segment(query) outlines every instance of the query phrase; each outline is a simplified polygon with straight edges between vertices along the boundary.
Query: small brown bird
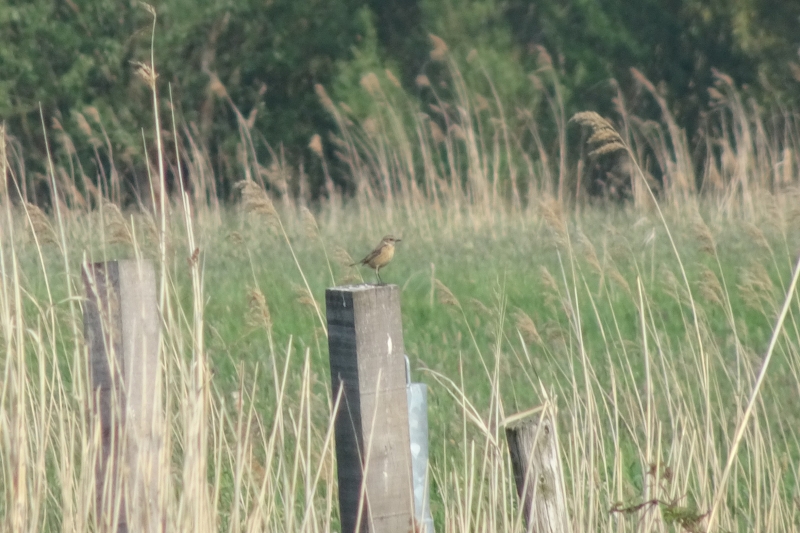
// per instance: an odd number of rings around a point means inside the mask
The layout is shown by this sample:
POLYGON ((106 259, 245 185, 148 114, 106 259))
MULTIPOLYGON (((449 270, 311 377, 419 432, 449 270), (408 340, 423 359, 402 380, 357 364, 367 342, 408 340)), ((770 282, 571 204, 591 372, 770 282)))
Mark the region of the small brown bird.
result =
POLYGON ((378 246, 363 259, 356 263, 349 265, 354 266, 358 264, 362 265, 366 265, 375 270, 379 282, 383 283, 379 274, 379 270, 390 262, 394 256, 395 248, 395 243, 402 240, 391 235, 385 235, 378 246))

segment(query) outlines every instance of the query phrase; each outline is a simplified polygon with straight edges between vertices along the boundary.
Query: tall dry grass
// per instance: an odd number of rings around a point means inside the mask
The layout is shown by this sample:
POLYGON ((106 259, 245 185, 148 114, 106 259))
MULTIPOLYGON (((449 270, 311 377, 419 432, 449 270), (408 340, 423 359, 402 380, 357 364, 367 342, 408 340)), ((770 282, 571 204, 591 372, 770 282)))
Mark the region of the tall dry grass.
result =
MULTIPOLYGON (((436 243, 544 232, 558 255, 557 270, 541 266, 542 303, 557 319, 537 325, 533 310, 512 309, 502 283, 493 302, 482 303, 447 288, 431 266, 430 295, 470 337, 466 351, 449 353, 460 373, 431 368, 423 373, 434 393, 454 407, 447 436, 432 441, 434 506, 438 531, 523 531, 501 425, 517 408, 515 395, 556 404, 573 531, 789 531, 797 528, 800 450, 792 412, 800 378, 797 267, 790 278, 800 208, 797 118, 788 111, 777 119, 783 128, 768 127, 762 110, 742 101, 732 82, 720 74, 705 144, 707 154, 700 191, 688 141, 651 83, 637 78, 662 109, 662 122, 642 122, 619 107, 620 128, 599 116, 584 160, 573 158, 584 146, 569 146, 563 102, 545 56, 537 79, 559 134, 555 144, 545 143, 530 110, 506 110, 497 97, 478 94, 467 85, 456 63, 439 44, 435 58, 449 68, 455 101, 438 98, 426 110, 396 99, 376 74, 365 74, 361 86, 375 103, 373 115, 359 120, 318 86, 317 93, 338 124, 337 134, 311 140, 327 170, 323 143, 333 143, 337 159, 350 169, 354 196, 345 199, 328 179, 327 196, 313 212, 305 208, 310 199, 290 192, 302 177, 277 151, 268 163, 259 160, 248 122, 241 113, 242 226, 276 234, 301 281, 299 299, 313 311, 317 345, 286 336, 277 345, 272 309, 258 284, 253 256, 241 258, 236 276, 247 278, 248 322, 260 344, 260 362, 234 362, 236 387, 222 388, 214 369, 224 354, 210 353, 208 338, 226 318, 208 315, 206 236, 221 231, 228 215, 217 199, 209 158, 190 130, 172 121, 172 137, 190 169, 171 198, 167 195, 163 140, 157 137, 148 198, 138 209, 119 209, 119 177, 113 173, 96 184, 78 167, 51 160, 46 182, 53 200, 51 213, 10 198, 25 198, 32 182, 7 131, 2 135, 2 174, 14 190, 0 189, 0 339, 4 345, 0 397, 0 531, 97 530, 93 463, 99 452, 99 436, 88 431, 89 391, 78 264, 122 255, 149 258, 157 265, 162 330, 160 379, 164 389, 163 466, 158 503, 166 531, 332 531, 338 527, 330 391, 314 362, 324 357, 324 319, 309 278, 316 265, 303 263, 299 248, 316 248, 332 234, 377 235, 386 227, 402 227, 422 242, 436 243), (609 156, 630 158, 636 207, 628 208, 647 232, 644 249, 623 273, 604 242, 623 230, 591 232, 609 212, 587 209, 569 214, 588 160, 609 156), (727 278, 716 235, 708 227, 743 226, 767 257, 738 281, 727 278), (736 307, 743 299, 772 323, 772 335, 763 352, 754 353, 743 333, 736 307), (690 227, 709 261, 697 281, 684 265, 687 253, 672 234, 690 227), (511 126, 509 116, 520 116, 536 149, 532 156, 511 126), (719 308, 726 324, 726 336, 719 337, 708 315, 719 308), (771 360, 782 359, 782 386, 769 382, 771 360), (638 331, 633 340, 622 331, 632 308, 638 331), (654 174, 663 175, 657 201, 650 194, 654 174), (666 258, 656 258, 656 239, 668 241, 666 258), (668 300, 651 288, 660 280, 668 300), (656 154, 653 168, 644 163, 646 153, 656 154), (779 286, 767 270, 783 275, 779 286), (523 385, 529 392, 508 392, 523 385)), ((159 106, 158 86, 152 60, 140 68, 159 106)), ((324 250, 331 283, 340 280, 324 250)))

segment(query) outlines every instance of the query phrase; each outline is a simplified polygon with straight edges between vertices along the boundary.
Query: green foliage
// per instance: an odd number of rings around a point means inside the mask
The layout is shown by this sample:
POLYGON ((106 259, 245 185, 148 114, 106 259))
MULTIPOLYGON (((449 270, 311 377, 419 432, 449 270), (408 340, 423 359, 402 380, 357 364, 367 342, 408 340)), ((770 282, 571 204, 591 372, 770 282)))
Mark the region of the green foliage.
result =
POLYGON ((376 100, 369 95, 369 90, 363 86, 368 85, 365 76, 372 74, 379 76, 379 80, 386 80, 383 56, 379 48, 378 38, 372 12, 366 8, 362 8, 357 15, 362 32, 358 44, 351 47, 352 55, 349 59, 340 60, 337 65, 337 72, 333 82, 333 93, 335 97, 348 105, 355 117, 363 119, 375 112, 376 100))
MULTIPOLYGON (((0 114, 10 134, 20 137, 33 170, 44 171, 43 136, 39 114, 40 105, 49 128, 52 119, 68 122, 71 111, 81 111, 88 105, 118 110, 118 116, 125 116, 134 106, 129 91, 133 76, 127 62, 134 58, 138 42, 136 30, 144 20, 144 11, 133 9, 130 4, 110 1, 55 3, 44 0, 36 0, 28 2, 10 2, 0 7, 0 33, 5 37, 0 53, 0 114)), ((124 126, 133 126, 127 120, 124 126)))
POLYGON ((740 84, 750 84, 761 97, 793 98, 791 93, 796 86, 788 68, 788 62, 796 58, 796 32, 800 7, 796 2, 769 2, 754 0, 738 2, 694 0, 647 0, 633 4, 614 0, 575 0, 531 3, 524 0, 511 1, 506 12, 516 41, 522 45, 543 44, 556 58, 566 86, 572 87, 578 99, 609 107, 613 89, 606 82, 612 78, 618 80, 631 98, 636 98, 636 87, 630 83, 629 69, 634 66, 655 83, 661 83, 672 108, 692 133, 696 124, 696 114, 708 102, 704 91, 713 84, 712 67, 726 73, 740 84))
POLYGON ((312 135, 331 128, 332 124, 314 94, 314 83, 329 84, 336 70, 338 61, 349 55, 352 44, 358 39, 361 26, 358 16, 361 2, 349 1, 332 3, 279 1, 266 3, 257 1, 219 3, 209 2, 197 6, 195 2, 174 0, 165 7, 164 23, 157 56, 158 67, 180 90, 180 104, 185 117, 200 124, 204 140, 230 147, 238 141, 236 117, 231 106, 236 106, 246 117, 255 112, 253 126, 258 138, 275 147, 282 142, 291 148, 296 160, 303 156, 302 150, 312 135), (212 74, 219 78, 230 101, 213 90, 209 79, 212 74))
MULTIPOLYGON (((423 109, 438 100, 455 101, 460 97, 453 72, 463 73, 465 86, 494 106, 501 104, 508 112, 508 126, 525 148, 535 152, 517 108, 536 116, 545 145, 558 143, 559 127, 537 113, 551 90, 559 90, 567 115, 589 107, 609 115, 618 86, 636 113, 646 118, 658 118, 660 110, 629 75, 633 66, 658 86, 690 138, 702 126, 702 112, 709 107, 706 89, 714 84, 713 68, 727 74, 763 102, 777 98, 785 107, 796 102, 797 87, 789 63, 799 72, 796 35, 800 3, 759 0, 645 0, 634 5, 620 0, 527 1, 463 0, 320 1, 212 1, 166 0, 158 4, 155 52, 165 129, 170 129, 167 100, 171 89, 179 119, 210 153, 219 190, 224 196, 242 172, 237 146, 248 128, 260 160, 283 148, 291 167, 305 166, 314 194, 322 184, 322 165, 307 147, 314 134, 324 137, 338 126, 316 97, 314 85, 324 85, 336 101, 346 102, 358 119, 373 114, 376 103, 360 85, 367 73, 375 73, 398 102, 418 103, 423 109), (430 34, 441 37, 450 49, 446 61, 432 60, 430 34), (432 81, 431 87, 418 87, 414 81, 422 73, 432 81)), ((152 132, 152 96, 137 75, 131 61, 149 62, 152 17, 138 2, 13 0, 0 5, 0 32, 5 38, 0 54, 0 117, 23 147, 31 179, 46 172, 40 105, 50 136, 61 128, 74 145, 55 143, 56 158, 68 159, 95 181, 110 170, 112 153, 130 193, 144 173, 141 131, 152 132), (93 131, 88 133, 76 113, 88 118, 93 131), (107 146, 100 156, 94 151, 98 144, 107 146)), ((345 169, 332 158, 333 179, 346 183, 345 169)))

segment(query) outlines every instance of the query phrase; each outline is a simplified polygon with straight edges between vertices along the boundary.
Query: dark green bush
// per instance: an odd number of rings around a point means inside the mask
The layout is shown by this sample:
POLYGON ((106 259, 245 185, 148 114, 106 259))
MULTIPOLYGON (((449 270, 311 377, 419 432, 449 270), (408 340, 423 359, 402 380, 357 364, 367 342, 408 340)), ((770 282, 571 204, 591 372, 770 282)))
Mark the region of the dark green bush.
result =
MULTIPOLYGON (((535 111, 546 101, 545 88, 530 79, 548 62, 568 114, 587 107, 611 115, 618 86, 632 110, 646 118, 658 118, 659 110, 629 75, 633 66, 659 87, 690 139, 701 127, 714 69, 726 73, 761 102, 779 101, 786 108, 796 103, 798 63, 800 3, 792 1, 650 0, 633 3, 622 0, 470 1, 399 0, 379 1, 268 0, 216 1, 165 0, 158 5, 155 45, 163 129, 171 130, 168 100, 171 89, 179 122, 208 155, 222 196, 243 173, 237 149, 243 138, 235 107, 247 121, 257 156, 262 162, 281 149, 293 168, 305 168, 313 195, 322 189, 322 168, 307 146, 313 134, 325 135, 336 127, 313 90, 316 84, 324 85, 335 100, 347 102, 357 116, 367 116, 370 104, 359 84, 365 73, 391 71, 400 83, 403 97, 424 107, 435 99, 431 91, 414 83, 423 72, 431 79, 440 99, 454 98, 448 65, 430 61, 430 33, 444 39, 469 88, 491 100, 495 93, 506 109, 535 111)), ((134 61, 149 63, 152 17, 138 2, 113 0, 10 0, 0 5, 0 117, 23 150, 29 192, 40 191, 44 200, 47 187, 40 183, 47 171, 40 105, 56 162, 100 184, 115 165, 128 199, 139 193, 146 173, 142 131, 150 146, 154 135, 151 94, 136 73, 134 61)), ((541 131, 547 142, 554 142, 559 126, 542 116, 541 131)), ((514 111, 507 118, 525 146, 524 123, 514 111)), ((348 178, 331 157, 333 178, 343 185, 348 178)), ((177 158, 168 154, 173 172, 177 158)))

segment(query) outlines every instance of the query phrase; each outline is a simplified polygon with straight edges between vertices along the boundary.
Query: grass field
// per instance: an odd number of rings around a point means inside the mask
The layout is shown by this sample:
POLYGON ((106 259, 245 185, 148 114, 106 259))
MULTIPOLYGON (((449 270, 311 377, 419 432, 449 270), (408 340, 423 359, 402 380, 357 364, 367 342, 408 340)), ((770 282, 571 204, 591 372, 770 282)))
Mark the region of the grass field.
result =
MULTIPOLYGON (((558 409, 558 429, 573 531, 792 531, 800 526, 800 299, 792 289, 794 266, 800 253, 800 203, 794 138, 715 139, 724 155, 706 166, 709 191, 696 191, 685 157, 688 151, 666 116, 662 137, 627 124, 616 141, 634 162, 646 143, 658 152, 665 177, 657 209, 640 183, 648 168, 634 174, 633 201, 624 205, 568 197, 582 171, 557 157, 533 163, 504 140, 502 112, 490 132, 478 128, 465 87, 459 126, 433 135, 424 117, 407 130, 388 100, 378 124, 358 129, 328 102, 341 127, 337 144, 352 165, 355 193, 347 198, 335 192, 307 209, 305 196, 290 194, 284 167, 263 167, 249 155, 253 140, 243 134, 243 164, 250 179, 239 202, 222 208, 209 199, 196 158, 190 155, 190 193, 157 194, 165 172, 158 164, 148 206, 121 210, 98 191, 81 192, 67 171, 51 172, 49 186, 59 200, 47 214, 0 191, 0 338, 3 348, 0 405, 0 531, 95 531, 92 459, 99 437, 87 433, 86 347, 83 340, 81 262, 140 256, 155 261, 163 332, 161 377, 165 386, 164 459, 170 468, 159 482, 168 531, 337 531, 338 524, 329 377, 323 303, 326 286, 374 280, 372 271, 346 266, 368 252, 386 232, 402 237, 394 262, 381 272, 385 281, 401 286, 404 336, 414 378, 429 385, 432 506, 438 531, 523 531, 501 422, 509 416, 551 401, 558 409)), ((756 119, 730 104, 730 113, 741 127, 756 132, 756 119)), ((16 164, 2 170, 22 181, 16 164)))
MULTIPOLYGON (((556 404, 571 512, 577 530, 670 530, 663 512, 647 508, 626 513, 608 513, 618 501, 627 507, 656 498, 701 515, 708 511, 773 328, 800 246, 800 203, 788 196, 762 198, 761 219, 747 220, 718 215, 712 207, 666 212, 685 270, 688 287, 657 216, 621 208, 590 209, 561 219, 553 203, 489 220, 440 223, 430 214, 410 217, 399 209, 387 220, 381 208, 365 212, 342 207, 323 209, 315 216, 303 209, 279 208, 279 218, 229 209, 193 219, 202 291, 203 358, 194 351, 199 333, 193 327, 192 272, 180 205, 172 205, 166 276, 169 288, 164 347, 174 449, 170 523, 185 530, 207 515, 206 529, 335 530, 335 486, 330 443, 324 445, 330 410, 327 344, 317 311, 326 287, 373 277, 345 264, 369 250, 378 236, 390 231, 404 236, 395 260, 384 272, 385 280, 401 286, 405 341, 416 379, 429 383, 433 506, 438 528, 447 531, 520 529, 501 423, 505 417, 541 404, 547 394, 556 404), (205 487, 182 488, 183 440, 191 430, 207 432, 208 470, 205 487), (190 428, 186 409, 191 361, 208 362, 208 419, 204 428, 190 428), (180 512, 191 503, 195 513, 180 512)), ((82 529, 89 519, 85 455, 91 444, 81 432, 85 394, 78 273, 81 261, 133 256, 136 251, 158 259, 158 240, 143 214, 125 219, 107 205, 104 224, 99 213, 64 213, 62 225, 41 219, 34 234, 23 210, 14 207, 3 231, 2 337, 6 350, 3 395, 5 527, 56 529, 82 529), (26 498, 19 500, 19 474, 27 479, 26 498)), ((720 517, 723 530, 788 531, 797 525, 799 388, 797 299, 796 295, 728 483, 720 517)))

